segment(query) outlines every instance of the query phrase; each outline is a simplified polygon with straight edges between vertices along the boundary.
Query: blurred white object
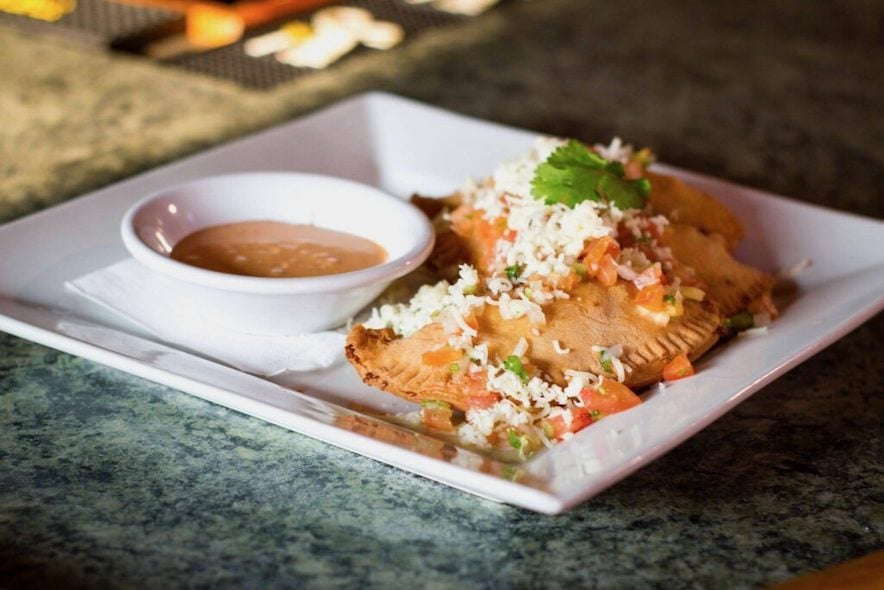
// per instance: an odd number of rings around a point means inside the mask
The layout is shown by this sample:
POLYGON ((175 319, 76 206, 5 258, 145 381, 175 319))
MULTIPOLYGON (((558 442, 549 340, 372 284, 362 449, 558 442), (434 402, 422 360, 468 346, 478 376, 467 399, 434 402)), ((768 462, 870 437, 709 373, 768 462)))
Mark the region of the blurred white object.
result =
POLYGON ((389 49, 401 43, 405 35, 404 29, 396 23, 385 21, 376 21, 372 13, 362 8, 341 6, 320 10, 312 17, 310 25, 303 23, 291 23, 289 27, 298 25, 309 28, 310 35, 288 33, 283 29, 251 40, 244 45, 245 52, 255 58, 275 53, 278 61, 292 66, 322 69, 338 60, 361 44, 367 47, 380 50, 389 49))
POLYGON ((311 24, 317 31, 321 31, 327 28, 343 28, 351 32, 358 37, 360 32, 366 27, 371 25, 375 20, 373 14, 369 11, 365 9, 354 7, 338 6, 323 9, 315 13, 311 20, 311 24))
POLYGON ((301 44, 314 36, 313 28, 307 23, 300 21, 293 21, 272 32, 251 38, 244 43, 244 52, 251 57, 261 57, 282 51, 301 44))
POLYGON ((499 0, 406 0, 411 4, 432 4, 433 8, 446 12, 471 16, 475 16, 484 12, 499 2, 499 0))
POLYGON ((365 46, 373 49, 384 50, 388 50, 402 42, 405 35, 404 29, 399 25, 395 23, 387 21, 374 21, 373 24, 361 33, 360 42, 365 46))
POLYGON ((280 62, 297 67, 307 67, 317 69, 322 69, 333 63, 354 49, 358 44, 358 40, 352 33, 341 27, 324 26, 321 30, 316 30, 316 34, 305 42, 277 53, 275 58, 280 62))

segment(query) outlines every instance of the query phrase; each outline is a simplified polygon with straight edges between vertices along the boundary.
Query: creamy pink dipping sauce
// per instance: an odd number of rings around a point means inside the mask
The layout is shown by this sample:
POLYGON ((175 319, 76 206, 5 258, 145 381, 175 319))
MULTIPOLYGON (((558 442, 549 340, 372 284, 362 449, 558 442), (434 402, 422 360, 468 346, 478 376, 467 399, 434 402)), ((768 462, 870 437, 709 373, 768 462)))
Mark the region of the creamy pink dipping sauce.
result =
POLYGON ((387 252, 375 242, 355 235, 314 226, 273 221, 246 221, 207 227, 188 235, 175 245, 170 255, 172 259, 203 269, 238 275, 275 278, 309 277, 343 273, 379 265, 387 260, 387 252))

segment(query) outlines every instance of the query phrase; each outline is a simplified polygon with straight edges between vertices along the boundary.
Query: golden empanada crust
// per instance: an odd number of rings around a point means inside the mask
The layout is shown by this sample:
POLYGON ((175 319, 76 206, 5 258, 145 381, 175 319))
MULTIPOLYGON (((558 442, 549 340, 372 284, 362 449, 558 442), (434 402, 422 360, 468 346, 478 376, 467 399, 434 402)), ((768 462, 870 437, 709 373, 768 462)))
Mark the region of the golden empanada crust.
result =
POLYGON ((670 221, 694 226, 706 235, 717 234, 723 238, 728 250, 732 252, 743 238, 744 230, 741 220, 723 204, 711 196, 687 184, 679 178, 647 171, 646 176, 650 179, 652 188, 649 197, 649 202, 654 210, 665 215, 670 221))
MULTIPOLYGON (((593 346, 611 347, 620 344, 623 348, 622 361, 626 368, 625 385, 636 388, 661 380, 664 365, 682 353, 695 360, 718 340, 719 314, 715 304, 686 301, 684 315, 672 319, 667 326, 659 326, 639 312, 628 287, 623 283, 609 289, 588 281, 577 286, 569 298, 557 300, 544 307, 547 320, 544 326, 533 327, 526 317, 506 321, 495 307, 489 305, 479 319, 479 340, 488 344, 490 362, 499 361, 510 355, 522 337, 528 341, 526 356, 529 363, 554 382, 564 386, 565 371, 569 369, 613 376, 613 372, 607 372, 593 346)), ((347 339, 346 354, 366 383, 411 401, 442 400, 459 409, 466 409, 466 391, 460 375, 452 373, 449 367, 431 367, 422 362, 422 354, 446 346, 446 337, 439 324, 432 324, 407 337, 396 337, 390 329, 374 330, 356 326, 347 339)))
POLYGON ((660 240, 661 244, 670 248, 675 259, 692 268, 697 275, 706 285, 707 297, 717 303, 723 316, 728 316, 746 309, 754 301, 765 294, 769 294, 774 284, 774 277, 757 269, 741 263, 734 259, 720 241, 711 236, 706 235, 690 225, 674 224, 667 228, 660 240))

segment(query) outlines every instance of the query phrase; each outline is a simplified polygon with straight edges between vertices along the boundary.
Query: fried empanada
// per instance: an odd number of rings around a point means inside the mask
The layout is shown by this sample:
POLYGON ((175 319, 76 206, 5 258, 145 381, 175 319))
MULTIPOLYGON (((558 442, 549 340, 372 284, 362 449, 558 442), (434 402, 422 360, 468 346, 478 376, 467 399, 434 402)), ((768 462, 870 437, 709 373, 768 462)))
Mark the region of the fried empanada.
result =
POLYGON ((462 204, 463 200, 461 193, 454 193, 444 197, 428 197, 417 194, 412 195, 410 202, 422 211, 425 215, 431 219, 435 217, 445 209, 453 210, 462 204))
POLYGON ((650 179, 652 188, 648 199, 655 211, 663 214, 672 222, 694 226, 706 234, 717 234, 723 238, 728 251, 733 251, 742 239, 744 232, 743 223, 727 207, 711 196, 687 184, 678 178, 647 171, 646 176, 650 179))
MULTIPOLYGON (((564 372, 568 369, 606 374, 598 352, 591 347, 622 345, 622 360, 626 369, 625 385, 639 387, 660 380, 664 365, 680 354, 687 354, 692 360, 710 348, 718 338, 719 314, 714 304, 685 301, 683 315, 672 319, 667 326, 659 326, 639 312, 628 287, 623 283, 609 289, 591 282, 580 284, 571 294, 571 298, 557 300, 545 306, 546 324, 538 329, 539 335, 535 335, 527 318, 504 320, 495 307, 489 305, 478 319, 480 339, 488 345, 489 359, 503 359, 510 355, 521 338, 525 337, 529 345, 525 355, 532 365, 554 382, 564 385, 564 372)), ((432 367, 421 362, 423 354, 444 346, 447 340, 439 324, 432 324, 407 337, 396 337, 390 329, 372 330, 357 325, 349 335, 345 353, 366 383, 412 401, 431 400, 444 401, 459 409, 465 409, 467 392, 458 375, 453 375, 448 366, 432 367)))
POLYGON ((436 200, 415 195, 411 200, 437 223, 437 242, 427 266, 446 280, 419 290, 407 304, 382 305, 365 324, 354 327, 346 340, 346 356, 366 383, 413 402, 446 402, 424 404, 420 417, 428 427, 453 431, 452 416, 460 421, 459 436, 480 446, 504 447, 526 456, 544 442, 560 440, 607 415, 641 403, 633 391, 663 378, 676 379, 694 374, 690 362, 705 353, 733 323, 722 320, 747 308, 760 323, 764 313, 777 314, 769 298, 773 277, 733 260, 731 253, 743 237, 743 224, 723 203, 674 177, 642 172, 648 153, 636 153, 616 139, 610 146, 589 147, 572 140, 539 137, 530 153, 498 167, 484 182, 466 184, 458 193, 436 200), (467 411, 465 416, 452 415, 451 408, 467 411))
POLYGON ((661 244, 670 248, 675 259, 692 268, 699 278, 706 283, 707 297, 717 303, 723 316, 728 316, 746 309, 754 301, 765 294, 769 294, 774 284, 774 277, 757 269, 743 264, 735 260, 720 241, 711 236, 706 235, 692 225, 674 224, 667 228, 660 240, 661 244))

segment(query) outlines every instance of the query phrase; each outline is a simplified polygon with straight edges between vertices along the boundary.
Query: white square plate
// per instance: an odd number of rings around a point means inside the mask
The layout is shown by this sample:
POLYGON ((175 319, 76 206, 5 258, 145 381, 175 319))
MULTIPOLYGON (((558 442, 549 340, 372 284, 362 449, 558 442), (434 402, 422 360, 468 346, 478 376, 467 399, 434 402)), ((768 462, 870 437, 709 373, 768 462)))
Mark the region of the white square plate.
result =
POLYGON ((369 183, 404 198, 414 192, 442 196, 460 185, 466 177, 482 178, 500 161, 518 155, 531 145, 534 134, 460 116, 393 96, 374 93, 350 99, 303 118, 149 172, 0 227, 0 329, 25 338, 138 375, 484 497, 547 513, 558 513, 589 498, 687 439, 762 387, 859 325, 884 307, 884 223, 809 206, 692 173, 661 167, 721 199, 737 212, 749 230, 737 257, 766 270, 776 270, 810 258, 813 267, 797 276, 798 291, 767 335, 737 338, 700 361, 697 376, 645 394, 645 403, 632 411, 610 417, 522 465, 506 465, 348 408, 398 411, 405 403, 361 384, 347 363, 322 372, 298 375, 278 383, 253 376, 154 340, 99 308, 73 305, 62 287, 66 281, 127 257, 117 231, 122 214, 137 198, 164 187, 208 175, 241 171, 288 170, 330 174, 369 183))

